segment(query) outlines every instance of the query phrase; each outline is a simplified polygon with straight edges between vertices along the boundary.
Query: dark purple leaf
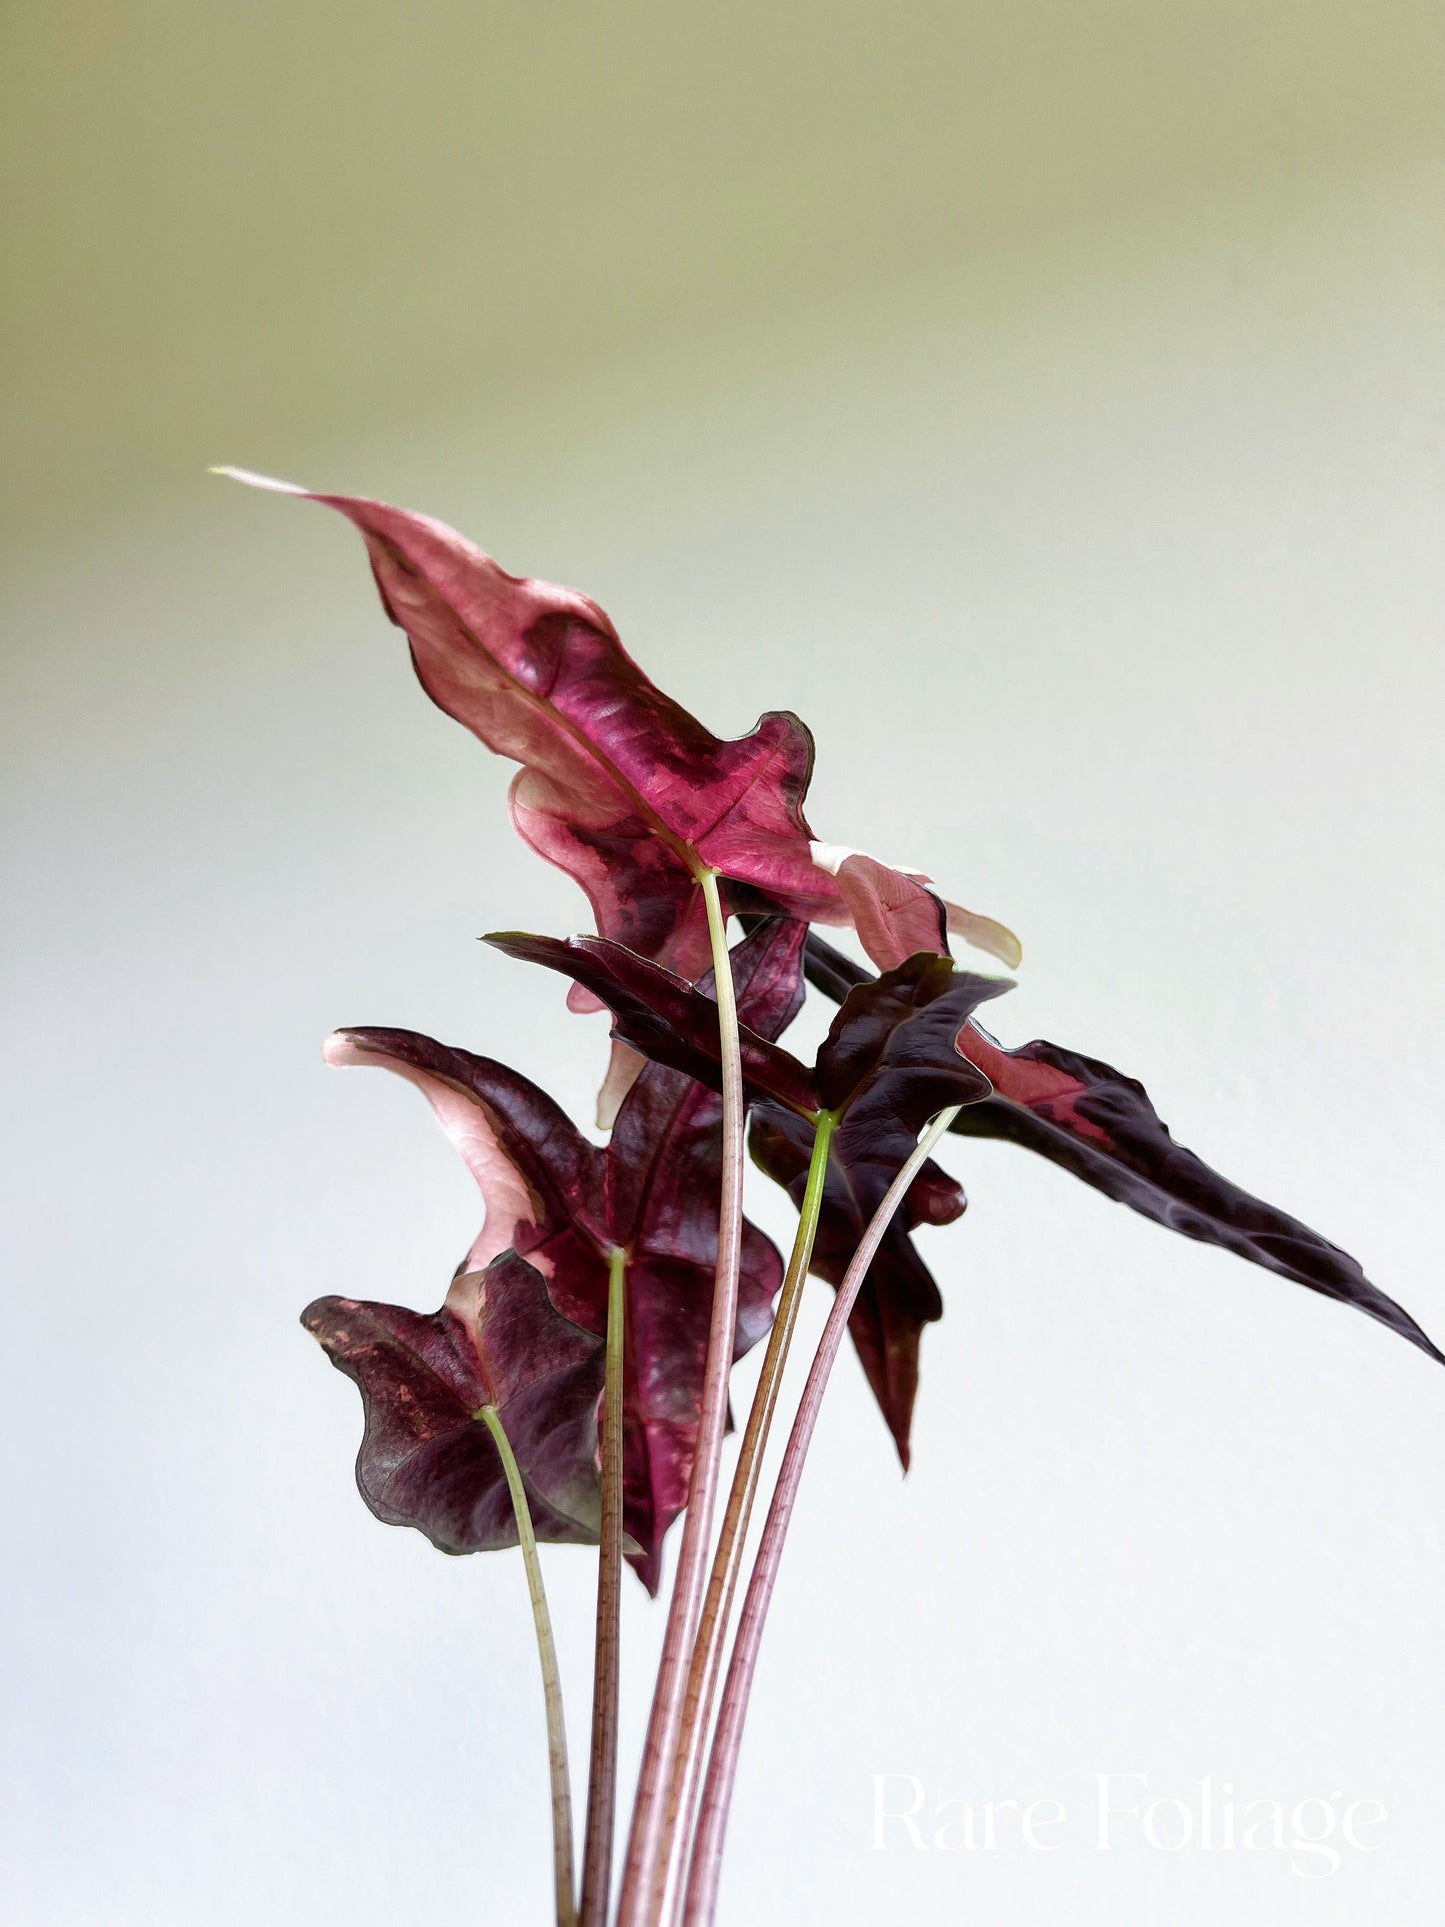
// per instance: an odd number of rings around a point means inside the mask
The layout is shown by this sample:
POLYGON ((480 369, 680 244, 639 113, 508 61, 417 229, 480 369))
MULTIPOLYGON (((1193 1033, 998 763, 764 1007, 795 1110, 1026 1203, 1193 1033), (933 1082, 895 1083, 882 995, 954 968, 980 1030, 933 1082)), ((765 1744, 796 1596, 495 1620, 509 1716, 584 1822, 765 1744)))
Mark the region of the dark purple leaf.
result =
MULTIPOLYGON (((717 1004, 711 990, 711 971, 698 988, 624 946, 603 938, 583 936, 565 940, 514 932, 488 934, 484 941, 511 957, 544 965, 584 985, 614 1016, 613 1036, 638 1053, 721 1091, 720 1049, 717 1004)), ((773 1097, 793 1109, 812 1115, 818 1102, 810 1073, 788 1052, 740 1020, 744 1078, 752 1091, 773 1097)), ((789 919, 792 982, 800 986, 799 956, 807 925, 789 919)), ((749 1003, 746 988, 735 983, 740 1010, 749 1003)), ((746 953, 748 938, 735 955, 746 953)))
MULTIPOLYGON (((971 1104, 989 1093, 988 1081, 953 1047, 958 1031, 978 1004, 1011 988, 1007 982, 959 973, 943 958, 923 952, 882 977, 850 990, 818 1055, 816 1074, 820 1098, 841 1117, 833 1141, 811 1270, 837 1287, 878 1205, 929 1119, 950 1105, 971 1104)), ((850 1334, 905 1467, 909 1461, 909 1432, 917 1385, 921 1327, 942 1315, 937 1287, 908 1236, 921 1223, 947 1224, 963 1212, 965 1198, 957 1185, 930 1159, 916 1178, 873 1259, 849 1321, 850 1334)), ((768 1102, 756 1108, 749 1143, 754 1159, 801 1204, 814 1133, 811 1123, 768 1102)))
POLYGON ((524 1479, 536 1537, 551 1542, 596 1543, 600 1502, 597 1427, 604 1368, 602 1341, 559 1315, 539 1271, 508 1250, 482 1270, 459 1272, 440 1311, 423 1315, 398 1306, 331 1297, 316 1300, 301 1321, 363 1393, 364 1433, 356 1467, 357 1484, 369 1508, 386 1523, 416 1527, 444 1552, 465 1553, 517 1544, 515 1518, 502 1463, 479 1409, 496 1406, 524 1479))
MULTIPOLYGON (((1445 1358, 1411 1316, 1367 1279, 1358 1262, 1305 1225, 1236 1186, 1173 1140, 1139 1083, 1103 1063, 1040 1040, 1007 1050, 972 1022, 961 1033, 957 1044, 991 1081, 992 1095, 962 1111, 952 1128, 960 1134, 1013 1141, 1061 1166, 1109 1197, 1188 1237, 1218 1245, 1308 1288, 1362 1310, 1440 1362, 1445 1358)), ((820 939, 810 938, 805 952, 808 978, 829 996, 846 995, 869 974, 820 939)))
MULTIPOLYGON (((421 1088, 482 1189, 487 1219, 463 1266, 472 1269, 503 1249, 514 1249, 542 1274, 555 1310, 598 1340, 605 1334, 609 1256, 614 1248, 626 1248, 625 1527, 636 1547, 631 1560, 651 1591, 657 1588, 662 1537, 685 1502, 692 1461, 716 1262, 720 1180, 721 1101, 713 1092, 673 1068, 648 1064, 621 1106, 611 1143, 604 1149, 584 1139, 559 1107, 527 1079, 495 1062, 403 1030, 340 1031, 326 1046, 332 1063, 374 1063, 398 1072, 421 1088)), ((740 1007, 766 1035, 789 1021, 801 998, 801 927, 774 920, 753 934, 733 952, 740 1007)), ((783 1270, 778 1254, 764 1234, 744 1224, 736 1356, 766 1332, 783 1270)))
MULTIPOLYGON (((628 1339, 624 1355, 628 1381, 629 1447, 625 1464, 628 1527, 642 1550, 633 1565, 652 1593, 658 1588, 662 1536, 685 1505, 694 1452, 717 1256, 721 1161, 721 1100, 715 1091, 684 1071, 656 1061, 645 1066, 619 1112, 607 1153, 607 1205, 613 1236, 635 1254, 628 1270, 628 1339)), ((740 1013, 758 1042, 769 1044, 795 1016, 803 997, 801 958, 806 925, 776 918, 759 927, 731 951, 731 969, 740 1013)), ((741 1356, 768 1331, 782 1275, 782 1263, 770 1240, 744 1219, 735 1359, 741 1356)), ((709 971, 694 994, 708 1003, 714 985, 709 971)))
POLYGON ((401 1075, 420 1089, 478 1185, 485 1208, 484 1222, 459 1270, 481 1270, 498 1252, 513 1249, 542 1271, 554 1303, 563 1315, 590 1329, 605 1333, 606 1255, 612 1244, 606 1219, 604 1152, 581 1136, 559 1105, 529 1080, 500 1063, 406 1030, 373 1027, 335 1032, 323 1047, 326 1061, 334 1065, 374 1065, 401 1075))
MULTIPOLYGON (((662 1537, 685 1506, 695 1447, 717 1258, 721 1149, 721 1099, 694 1080, 663 1065, 647 1065, 621 1108, 607 1155, 609 1221, 616 1240, 628 1246, 626 1375, 625 1520, 641 1551, 631 1561, 651 1593, 658 1590, 662 1537)), ((769 1238, 744 1219, 735 1360, 767 1333, 782 1275, 782 1261, 769 1238)))
MULTIPOLYGON (((749 1140, 755 1160, 801 1204, 813 1139, 812 1114, 821 1103, 839 1115, 811 1269, 837 1286, 872 1215, 928 1119, 949 1105, 974 1102, 990 1093, 989 1082, 953 1045, 971 1010, 1011 987, 1007 982, 958 973, 948 958, 925 950, 875 981, 861 972, 820 1051, 812 1077, 794 1058, 759 1037, 743 1037, 745 1076, 755 1115, 749 1140)), ((938 1290, 907 1235, 918 1224, 949 1222, 964 1209, 960 1188, 931 1160, 911 1186, 906 1209, 884 1237, 850 1319, 850 1333, 906 1466, 922 1325, 942 1315, 938 1290)), ((597 939, 559 940, 506 935, 487 939, 510 954, 577 974, 615 1010, 617 1035, 630 1046, 717 1088, 717 1017, 712 999, 617 945, 597 939)))
POLYGON ((1407 1312, 1369 1281, 1357 1261, 1296 1219, 1241 1189, 1173 1140, 1141 1084, 1106 1065, 1039 1039, 1008 1051, 973 1025, 959 1039, 960 1048, 992 1079, 994 1096, 960 1117, 953 1128, 966 1135, 1006 1139, 1041 1154, 1111 1198, 1188 1237, 1219 1246, 1324 1295, 1360 1309, 1444 1364, 1445 1358, 1407 1312))
MULTIPOLYGON (((365 539, 384 608, 409 639, 417 675, 433 700, 493 750, 523 765, 510 794, 514 823, 531 846, 572 875, 591 900, 598 931, 696 981, 711 952, 697 876, 705 868, 764 890, 775 905, 807 921, 858 926, 870 953, 885 968, 935 938, 926 933, 938 914, 921 880, 855 853, 825 847, 831 868, 814 861, 812 835, 801 810, 814 761, 812 737, 796 715, 770 711, 744 739, 721 741, 651 683, 624 650, 606 613, 578 592, 512 575, 443 523, 367 499, 306 491, 230 470, 239 479, 324 502, 350 519, 365 539)), ((961 911, 950 915, 971 941, 1017 948, 1003 927, 961 911)))
MULTIPOLYGON (((942 1316, 942 1302, 932 1276, 916 1252, 908 1232, 918 1220, 911 1215, 916 1188, 926 1185, 933 1212, 930 1222, 947 1222, 964 1211, 964 1195, 931 1160, 909 1193, 904 1209, 887 1228, 849 1318, 849 1331, 867 1379, 896 1444, 903 1466, 908 1467, 910 1419, 917 1389, 919 1341, 923 1325, 942 1316)), ((835 1155, 830 1161, 810 1270, 837 1289, 871 1216, 852 1191, 835 1155)), ((812 1148, 813 1126, 776 1106, 763 1106, 753 1114, 748 1145, 755 1163, 787 1190, 796 1207, 801 1207, 812 1148)))

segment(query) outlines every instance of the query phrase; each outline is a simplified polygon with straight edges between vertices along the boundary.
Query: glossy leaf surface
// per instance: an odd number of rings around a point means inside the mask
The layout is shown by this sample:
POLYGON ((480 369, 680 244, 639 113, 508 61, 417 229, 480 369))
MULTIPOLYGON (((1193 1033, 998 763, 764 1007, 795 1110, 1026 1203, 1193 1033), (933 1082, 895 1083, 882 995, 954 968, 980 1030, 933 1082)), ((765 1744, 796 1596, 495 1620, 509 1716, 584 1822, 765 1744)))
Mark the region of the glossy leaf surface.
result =
MULTIPOLYGON (((1297 1283, 1361 1310, 1442 1363, 1442 1354, 1412 1317, 1369 1281, 1357 1261, 1298 1220, 1240 1188, 1176 1142, 1155 1111, 1142 1085, 1104 1063, 1040 1040, 1007 1050, 972 1021, 959 1037, 959 1047, 990 1080, 993 1094, 963 1110, 952 1128, 960 1134, 1013 1141, 1058 1165, 1118 1202, 1185 1236, 1220 1246, 1297 1283)), ((820 939, 810 937, 805 955, 808 979, 830 996, 845 996, 869 974, 820 939)))

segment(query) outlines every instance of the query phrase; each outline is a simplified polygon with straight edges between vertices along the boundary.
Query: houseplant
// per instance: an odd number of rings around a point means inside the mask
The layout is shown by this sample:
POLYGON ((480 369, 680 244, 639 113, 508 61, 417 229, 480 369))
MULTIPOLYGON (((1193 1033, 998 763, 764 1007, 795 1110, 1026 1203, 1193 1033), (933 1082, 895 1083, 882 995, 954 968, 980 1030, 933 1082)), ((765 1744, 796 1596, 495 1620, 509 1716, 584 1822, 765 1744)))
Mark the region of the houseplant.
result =
POLYGON ((373 501, 323 494, 363 534, 386 612, 407 635, 422 687, 489 748, 521 765, 510 796, 513 820, 526 842, 577 880, 590 901, 598 934, 574 939, 494 932, 496 948, 569 977, 572 1008, 610 1011, 614 1048, 597 1113, 609 1143, 592 1143, 530 1079, 494 1059, 399 1029, 351 1028, 327 1040, 329 1062, 387 1067, 423 1092, 483 1191, 485 1220, 435 1314, 329 1296, 308 1307, 302 1321, 361 1390, 366 1417, 357 1480, 371 1510, 454 1554, 521 1546, 534 1611, 549 1733, 557 1922, 702 1927, 713 1918, 726 1820, 760 1639, 821 1397, 845 1334, 853 1343, 905 1466, 922 1330, 943 1308, 910 1232, 960 1216, 962 1192, 929 1156, 945 1131, 1012 1141, 1147 1216, 1367 1312, 1442 1363, 1431 1339, 1338 1248, 1176 1146, 1140 1085, 1106 1064, 1044 1041, 1005 1047, 979 1018, 1010 982, 960 969, 949 954, 950 933, 1013 968, 1020 946, 1004 925, 941 899, 921 875, 814 837, 803 813, 814 746, 798 717, 772 711, 747 738, 722 742, 656 688, 626 655, 606 614, 578 593, 512 576, 445 526, 373 501), (536 1548, 539 1540, 598 1546, 593 1720, 579 1900, 558 1672, 536 1548), (624 1562, 656 1593, 665 1533, 682 1518, 663 1649, 614 1914, 619 1608, 624 1562), (811 1271, 837 1293, 800 1399, 745 1587, 745 1547, 803 1285, 811 1271), (787 1262, 742 1214, 745 1138, 755 1163, 793 1196, 800 1220, 787 1262), (766 1338, 763 1366, 726 1496, 720 1476, 732 1362, 766 1338), (806 981, 839 1007, 813 1065, 778 1042, 801 1005, 806 981), (833 949, 817 926, 852 928, 878 974, 833 949))

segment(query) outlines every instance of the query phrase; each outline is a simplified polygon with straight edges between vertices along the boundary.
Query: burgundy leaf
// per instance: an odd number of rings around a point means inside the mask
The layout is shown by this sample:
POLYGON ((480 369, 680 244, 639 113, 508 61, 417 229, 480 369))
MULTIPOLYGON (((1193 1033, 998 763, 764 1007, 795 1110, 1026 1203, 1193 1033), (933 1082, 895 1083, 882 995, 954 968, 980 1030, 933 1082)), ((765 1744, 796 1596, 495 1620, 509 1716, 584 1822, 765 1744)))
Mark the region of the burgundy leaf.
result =
MULTIPOLYGON (((717 1259, 721 1148, 721 1099, 696 1081, 663 1065, 648 1064, 621 1108, 607 1154, 609 1221, 616 1239, 630 1250, 627 1271, 625 1506, 627 1529, 642 1550, 631 1561, 651 1593, 658 1591, 662 1537, 685 1505, 695 1447, 717 1259)), ((745 1218, 743 1224, 735 1360, 766 1334, 784 1269, 772 1242, 745 1218)))
MULTIPOLYGON (((682 1070, 656 1061, 643 1069, 621 1107, 607 1152, 606 1181, 609 1224, 615 1241, 628 1247, 628 1333, 624 1356, 629 1434, 625 1466, 628 1527, 642 1550, 632 1563, 651 1592, 658 1590, 662 1536, 685 1505, 695 1445, 716 1264, 721 1175, 722 1109, 720 1095, 682 1070)), ((732 949, 731 968, 740 1014, 757 1043, 767 1045, 791 1022, 803 999, 801 959, 806 925, 774 918, 732 949)), ((744 1219, 735 1359, 767 1333, 782 1275, 782 1263, 770 1240, 744 1219)), ((693 994, 709 1003, 713 987, 710 971, 693 994)))
POLYGON ((515 1519, 502 1462, 479 1409, 495 1405, 523 1475, 536 1536, 552 1542, 596 1543, 599 1511, 597 1418, 604 1373, 602 1342, 557 1313, 540 1272, 508 1250, 482 1270, 458 1273, 441 1310, 423 1315, 398 1306, 331 1297, 316 1300, 301 1321, 363 1393, 364 1433, 356 1468, 357 1484, 369 1508, 386 1523, 416 1527, 446 1553, 465 1553, 517 1544, 515 1519))
POLYGON ((908 1141, 896 1163, 901 1166, 926 1122, 947 1105, 971 1103, 988 1094, 988 1081, 953 1046, 958 1031, 977 1006, 1014 988, 1009 980, 980 977, 956 970, 949 959, 926 951, 848 992, 818 1053, 815 1075, 821 1102, 842 1114, 839 1137, 851 1132, 858 1138, 860 1156, 864 1138, 880 1142, 887 1131, 901 1131, 908 1141))
MULTIPOLYGON (((959 1035, 958 1045, 990 1080, 993 1094, 961 1112, 952 1129, 963 1135, 1011 1140, 1054 1162, 1107 1196, 1188 1237, 1217 1245, 1319 1293, 1360 1309, 1442 1363, 1445 1357, 1408 1313, 1368 1280, 1358 1262, 1299 1221, 1236 1186, 1173 1140, 1139 1083, 1105 1064, 1040 1040, 1007 1050, 972 1022, 959 1035)), ((869 974, 830 946, 810 937, 805 954, 808 978, 829 996, 844 996, 869 974)))
POLYGON ((1008 1051, 973 1025, 959 1039, 959 1047, 990 1077, 996 1095, 956 1121, 954 1129, 968 1135, 1007 1139, 1041 1154, 1115 1200, 1188 1237, 1219 1246, 1324 1295, 1360 1309, 1443 1364, 1445 1357, 1407 1312, 1368 1280, 1357 1261, 1302 1223, 1238 1187, 1174 1141, 1140 1084, 1109 1066, 1039 1039, 1008 1051))
POLYGON ((377 1065, 409 1079, 426 1097, 480 1189, 485 1209, 484 1223, 459 1270, 478 1270, 500 1251, 514 1249, 543 1273, 552 1299, 563 1315, 592 1330, 605 1334, 607 1254, 613 1242, 608 1233, 604 1193, 605 1165, 603 1151, 581 1136, 560 1106, 529 1080, 501 1063, 405 1030, 370 1027, 335 1032, 322 1048, 328 1064, 377 1065))
MULTIPOLYGON (((918 929, 938 914, 920 880, 874 862, 867 877, 836 878, 815 861, 802 805, 812 771, 813 739, 796 715, 770 711, 746 738, 719 740, 649 680, 625 652, 606 613, 578 592, 509 574, 479 549, 438 521, 371 500, 311 492, 231 469, 236 478, 326 503, 350 519, 365 539, 385 611, 408 636, 418 677, 433 700, 493 750, 523 765, 510 794, 514 823, 531 846, 572 875, 590 898, 598 931, 696 981, 706 966, 711 949, 698 879, 704 868, 763 890, 777 907, 805 920, 845 926, 861 913, 865 947, 885 967, 919 947, 918 929)), ((963 912, 970 941, 1003 928, 963 912)))
MULTIPOLYGON (((972 1009, 1011 987, 1007 982, 960 974, 945 956, 926 949, 877 980, 867 979, 851 990, 818 1056, 815 1078, 787 1052, 744 1030, 744 1076, 755 1113, 750 1142, 755 1160, 801 1204, 813 1139, 812 1116, 821 1103, 839 1114, 811 1269, 837 1286, 874 1211, 929 1118, 947 1106, 989 1096, 989 1081, 953 1044, 972 1009)), ((948 1223, 963 1210, 962 1192, 931 1160, 910 1188, 907 1212, 888 1230, 849 1320, 854 1342, 906 1466, 922 1325, 942 1315, 938 1290, 906 1234, 920 1223, 948 1223)), ((589 937, 568 942, 507 934, 487 939, 506 952, 581 977, 616 1013, 615 1036, 656 1060, 719 1088, 716 1008, 710 997, 620 946, 589 937)), ((740 956, 768 928, 764 922, 738 951, 740 956)))
MULTIPOLYGON (((511 957, 542 964, 579 982, 614 1014, 614 1037, 636 1052, 721 1091, 719 1024, 710 971, 698 988, 624 946, 603 938, 582 936, 565 940, 514 932, 488 934, 484 941, 511 957)), ((739 1022, 744 1079, 753 1092, 774 1097, 792 1109, 811 1115, 818 1107, 811 1074, 792 1055, 748 1025, 739 1022)), ((792 919, 776 921, 789 932, 793 983, 800 986, 799 958, 807 926, 792 919)), ((745 987, 734 982, 740 1009, 751 1004, 745 987)), ((737 958, 746 954, 750 937, 734 953, 737 958)))
MULTIPOLYGON (((849 1330, 866 1377, 887 1423, 905 1469, 909 1461, 909 1426, 917 1388, 919 1340, 923 1326, 943 1315, 938 1288, 907 1233, 917 1219, 904 1223, 900 1213, 887 1229, 850 1315, 849 1330)), ((810 1270, 837 1289, 872 1214, 852 1190, 835 1152, 830 1159, 810 1270)), ((813 1125, 780 1107, 768 1105, 757 1108, 750 1124, 749 1147, 755 1163, 787 1190, 795 1206, 801 1208, 812 1149, 813 1125)), ((934 1215, 928 1221, 942 1223, 961 1214, 966 1204, 962 1193, 931 1160, 919 1177, 926 1181, 934 1215)), ((906 1204, 911 1214, 915 1192, 911 1188, 906 1204)))
MULTIPOLYGON (((375 1063, 404 1075, 424 1092, 483 1191, 487 1217, 466 1263, 497 1248, 513 1248, 541 1273, 555 1310, 598 1340, 605 1334, 610 1253, 626 1248, 625 1527, 636 1547, 630 1556, 645 1584, 657 1590, 662 1536, 685 1502, 692 1461, 716 1262, 720 1180, 721 1101, 713 1092, 677 1070, 650 1063, 622 1102, 611 1143, 605 1150, 582 1137, 559 1107, 527 1079, 496 1062, 409 1032, 373 1029, 338 1032, 325 1051, 332 1063, 375 1063)), ((733 952, 740 1007, 767 1034, 789 1021, 801 998, 801 928, 776 920, 756 931, 733 952)), ((782 1273, 781 1260, 768 1238, 745 1222, 736 1346, 738 1357, 766 1332, 782 1273)))
MULTIPOLYGON (((958 973, 944 957, 922 952, 880 978, 851 988, 819 1053, 816 1074, 820 1099, 838 1115, 811 1270, 837 1287, 877 1207, 930 1117, 950 1105, 969 1105, 988 1095, 989 1083, 953 1046, 959 1030, 977 1005, 1012 988, 1008 982, 958 973)), ((909 1461, 909 1433, 917 1386, 921 1327, 941 1316, 942 1304, 933 1279, 908 1236, 920 1223, 947 1224, 961 1214, 965 1202, 960 1188, 930 1159, 909 1189, 904 1209, 886 1230, 849 1320, 850 1334, 905 1467, 909 1461)), ((755 1112, 750 1138, 753 1158, 801 1204, 812 1147, 813 1125, 770 1102, 755 1112)))
MULTIPOLYGON (((779 915, 754 926, 730 951, 730 970, 740 1019, 754 1036, 771 1045, 789 1027, 804 1003, 803 956, 808 934, 806 922, 779 915)), ((697 988, 708 1000, 716 1000, 714 976, 710 967, 699 981, 697 988)))

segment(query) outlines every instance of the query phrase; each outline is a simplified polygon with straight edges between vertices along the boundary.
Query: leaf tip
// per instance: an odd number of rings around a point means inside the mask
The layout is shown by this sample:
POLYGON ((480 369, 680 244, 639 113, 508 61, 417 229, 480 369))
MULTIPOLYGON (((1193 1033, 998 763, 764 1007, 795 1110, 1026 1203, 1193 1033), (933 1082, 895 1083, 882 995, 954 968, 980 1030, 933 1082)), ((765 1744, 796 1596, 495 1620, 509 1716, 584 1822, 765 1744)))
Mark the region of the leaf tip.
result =
POLYGON ((356 1064, 361 1059, 361 1047, 356 1041, 356 1034, 351 1030, 339 1029, 329 1034, 322 1042, 321 1053, 324 1062, 331 1067, 343 1067, 356 1064))
POLYGON ((332 1334, 336 1312, 348 1302, 333 1295, 319 1298, 308 1304, 299 1315, 299 1324, 329 1352, 328 1337, 332 1334))
POLYGON ((302 486, 240 467, 232 465, 211 465, 206 472, 255 488, 297 496, 308 496, 311 492, 302 486))
POLYGON ((1015 933, 996 919, 971 912, 956 904, 945 901, 944 906, 948 931, 961 937, 972 947, 991 955, 1011 969, 1019 968, 1023 957, 1023 946, 1015 933))

